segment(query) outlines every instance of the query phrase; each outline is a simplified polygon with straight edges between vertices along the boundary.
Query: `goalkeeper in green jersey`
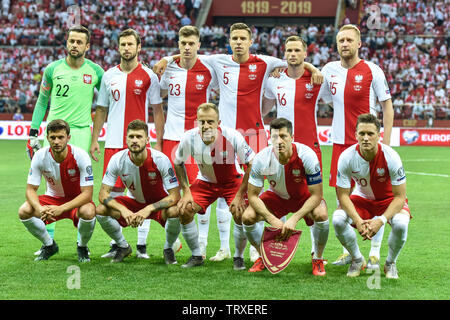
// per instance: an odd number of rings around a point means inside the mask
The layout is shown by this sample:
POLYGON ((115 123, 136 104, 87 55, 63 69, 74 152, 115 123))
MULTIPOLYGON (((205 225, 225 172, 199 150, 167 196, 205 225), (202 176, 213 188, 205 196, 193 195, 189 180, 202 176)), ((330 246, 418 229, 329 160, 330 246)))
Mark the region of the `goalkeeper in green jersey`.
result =
MULTIPOLYGON (((31 127, 27 147, 28 154, 31 159, 36 151, 41 147, 38 138, 39 128, 45 116, 50 99, 50 105, 47 118, 47 122, 57 119, 63 119, 69 124, 72 138, 70 143, 90 153, 91 131, 90 126, 92 122, 91 112, 95 87, 99 90, 102 76, 104 71, 100 66, 85 58, 86 51, 90 48, 90 31, 82 26, 72 26, 67 33, 67 57, 50 63, 45 69, 43 76, 38 99, 33 112, 31 127)), ((46 226, 52 238, 54 237, 55 222, 46 226)), ((45 145, 49 143, 45 141, 45 145)))

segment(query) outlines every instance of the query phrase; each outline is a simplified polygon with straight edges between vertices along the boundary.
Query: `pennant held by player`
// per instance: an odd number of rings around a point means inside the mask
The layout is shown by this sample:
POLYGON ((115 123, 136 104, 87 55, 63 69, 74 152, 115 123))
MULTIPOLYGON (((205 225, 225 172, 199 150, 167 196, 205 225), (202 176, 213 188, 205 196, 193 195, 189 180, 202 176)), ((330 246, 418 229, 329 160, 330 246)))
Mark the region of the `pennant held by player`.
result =
POLYGON ((295 254, 302 231, 296 229, 286 241, 278 241, 277 238, 281 233, 281 229, 270 227, 265 227, 262 237, 261 246, 262 259, 267 269, 273 274, 275 274, 283 270, 288 266, 295 254))

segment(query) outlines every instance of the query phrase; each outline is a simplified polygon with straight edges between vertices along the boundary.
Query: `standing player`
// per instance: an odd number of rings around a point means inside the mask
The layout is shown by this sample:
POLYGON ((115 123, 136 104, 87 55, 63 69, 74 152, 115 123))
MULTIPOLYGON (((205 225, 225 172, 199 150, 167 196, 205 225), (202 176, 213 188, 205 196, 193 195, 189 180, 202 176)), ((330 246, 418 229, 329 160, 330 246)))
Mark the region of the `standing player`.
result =
MULTIPOLYGON (((164 128, 163 153, 167 155, 173 164, 177 147, 185 131, 192 129, 196 126, 197 107, 201 104, 208 102, 212 88, 217 88, 217 80, 214 72, 210 66, 203 62, 203 58, 198 57, 197 53, 200 47, 200 37, 199 30, 194 26, 184 26, 179 31, 179 38, 178 45, 181 57, 169 65, 160 80, 162 97, 168 96, 168 103, 167 118, 164 128)), ((230 215, 228 206, 216 206, 217 221, 221 246, 216 255, 209 259, 213 261, 219 261, 231 257, 229 246, 229 227, 230 215)), ((199 237, 199 242, 203 258, 207 257, 206 252, 211 207, 207 207, 206 214, 198 217, 199 237)), ((190 184, 196 179, 198 172, 198 166, 191 157, 186 161, 185 165, 190 184)))
MULTIPOLYGON (((248 198, 250 206, 245 211, 242 218, 245 232, 252 245, 259 250, 262 235, 262 231, 254 225, 259 221, 266 221, 274 227, 282 229, 281 240, 289 238, 298 221, 303 218, 308 226, 320 224, 315 233, 314 244, 315 250, 312 262, 313 274, 317 276, 325 276, 325 272, 322 255, 328 238, 328 216, 326 210, 318 210, 323 196, 320 164, 314 151, 304 144, 293 142, 292 122, 281 117, 271 122, 270 127, 272 146, 267 147, 256 155, 253 164, 248 186, 248 198), (270 189, 261 194, 265 177, 270 182, 270 189), (293 214, 285 223, 280 218, 292 212, 293 214)), ((262 258, 259 258, 248 272, 259 272, 265 269, 262 258)))
MULTIPOLYGON (((333 148, 330 173, 330 186, 336 187, 337 165, 340 154, 347 148, 357 142, 354 135, 357 116, 364 113, 376 114, 375 107, 377 99, 383 108, 383 119, 384 133, 383 142, 389 146, 394 114, 390 93, 384 73, 379 66, 359 58, 359 49, 361 45, 360 31, 355 25, 343 25, 336 36, 338 53, 341 59, 327 64, 322 69, 326 83, 330 92, 334 110, 332 126, 333 138, 333 148)), ((372 241, 368 268, 379 269, 380 248, 384 231, 383 228, 372 241)), ((333 264, 341 265, 350 263, 350 257, 344 249, 344 254, 339 257, 333 264)))
MULTIPOLYGON (((64 119, 70 126, 72 135, 71 144, 75 145, 89 153, 91 138, 91 131, 90 126, 92 122, 91 114, 92 102, 95 88, 99 89, 102 76, 104 72, 100 66, 85 58, 85 54, 90 47, 90 31, 82 26, 74 26, 67 31, 67 57, 51 63, 45 69, 37 102, 33 112, 30 135, 27 145, 27 150, 31 159, 40 146, 38 139, 39 128, 45 116, 50 99, 50 107, 47 118, 47 122, 57 119, 64 119)), ((54 236, 55 224, 48 224, 47 229, 53 239, 54 236)))
MULTIPOLYGON (((262 117, 262 101, 263 89, 270 73, 276 68, 280 67, 284 68, 288 65, 280 59, 270 56, 249 54, 252 43, 252 31, 245 23, 235 23, 230 28, 229 44, 233 53, 232 55, 220 54, 205 56, 205 60, 214 70, 218 80, 220 91, 220 99, 219 106, 221 121, 225 126, 239 130, 253 150, 257 152, 267 146, 267 138, 262 117)), ((305 67, 313 73, 314 83, 322 83, 321 75, 317 68, 306 62, 305 67)), ((165 58, 156 65, 154 69, 156 73, 163 73, 167 62, 173 61, 175 57, 165 58)), ((222 204, 220 198, 217 206, 222 204)), ((263 223, 259 227, 263 229, 263 223)))
POLYGON ((146 219, 153 219, 157 221, 164 227, 167 217, 165 209, 176 204, 180 197, 177 179, 169 160, 162 152, 147 147, 149 142, 148 129, 146 122, 139 120, 132 120, 127 127, 126 140, 128 148, 118 152, 111 157, 104 177, 99 195, 100 205, 96 209, 97 218, 103 229, 115 242, 118 247, 111 262, 122 262, 124 258, 130 255, 132 250, 122 234, 122 227, 130 226, 137 227, 146 219), (111 192, 119 176, 128 190, 128 196, 111 197, 111 192))
POLYGON ((47 139, 50 145, 37 151, 32 159, 30 171, 27 183, 26 200, 19 210, 19 218, 30 233, 42 242, 41 252, 35 260, 47 260, 59 251, 58 246, 46 230, 45 225, 65 218, 73 220, 74 226, 78 228, 79 238, 77 244, 78 260, 85 263, 90 261, 87 245, 92 235, 95 225, 95 206, 92 201, 93 179, 91 162, 87 152, 78 147, 67 144, 71 138, 69 123, 56 118, 47 125, 47 139), (43 175, 47 183, 46 194, 38 196, 37 192, 43 175))
MULTIPOLYGON (((105 72, 102 80, 95 113, 92 140, 90 151, 93 160, 98 161, 97 155, 100 151, 98 140, 100 132, 108 114, 108 129, 106 135, 103 175, 105 173, 110 159, 116 153, 126 148, 126 128, 131 121, 137 119, 148 122, 148 104, 152 107, 154 116, 157 139, 155 149, 161 151, 164 122, 164 116, 161 103, 159 80, 153 71, 139 63, 138 58, 141 48, 141 40, 139 35, 134 29, 126 29, 119 34, 118 39, 121 63, 105 72)), ((150 226, 150 220, 146 220, 138 229, 137 257, 149 259, 146 250, 146 242, 150 226)), ((123 195, 125 187, 119 176, 111 193, 112 197, 123 195)), ((118 246, 113 243, 110 251, 102 257, 112 257, 118 246)))
MULTIPOLYGON (((312 149, 316 154, 320 163, 322 172, 322 157, 317 135, 317 121, 316 117, 317 107, 317 103, 322 95, 328 92, 325 84, 319 85, 315 85, 311 84, 311 73, 304 68, 304 60, 306 57, 307 44, 300 36, 289 36, 285 42, 285 58, 288 64, 287 72, 281 73, 279 78, 271 77, 267 80, 263 101, 263 114, 269 112, 275 104, 277 112, 277 118, 284 118, 290 121, 293 125, 293 140, 306 145, 312 149)), ((314 259, 314 246, 315 238, 314 234, 323 228, 328 229, 329 220, 321 222, 316 222, 310 229, 311 233, 312 247, 311 251, 314 259)), ((327 215, 327 209, 325 200, 322 200, 321 204, 313 210, 320 210, 317 214, 323 216, 327 215)))
POLYGON ((359 249, 355 233, 350 226, 355 226, 364 239, 370 239, 379 232, 380 228, 389 222, 392 228, 388 241, 389 250, 384 269, 387 278, 398 279, 396 261, 406 241, 410 214, 406 197, 406 179, 400 157, 392 148, 378 142, 380 135, 380 123, 375 115, 363 114, 358 117, 356 125, 356 136, 358 143, 348 148, 341 154, 338 164, 337 187, 337 194, 340 205, 333 215, 333 223, 337 237, 343 246, 349 251, 352 261, 347 273, 348 277, 357 277, 365 266, 365 260, 359 249), (351 180, 355 181, 355 189, 351 192, 351 180))
POLYGON ((183 136, 176 152, 175 162, 175 170, 180 182, 183 195, 177 205, 181 221, 181 228, 183 236, 192 252, 192 256, 183 267, 192 267, 202 265, 203 259, 198 242, 198 230, 194 220, 194 213, 204 214, 205 210, 219 197, 223 197, 229 206, 235 222, 234 235, 235 242, 234 269, 239 270, 245 269, 243 255, 247 240, 242 230, 241 216, 246 206, 244 198, 246 193, 248 177, 254 152, 248 145, 242 135, 236 130, 220 125, 218 106, 211 103, 205 103, 198 106, 197 117, 198 127, 187 131, 183 136), (190 156, 194 157, 200 172, 193 184, 189 186, 184 163, 190 156), (247 168, 243 178, 237 157, 241 164, 245 164, 247 168))

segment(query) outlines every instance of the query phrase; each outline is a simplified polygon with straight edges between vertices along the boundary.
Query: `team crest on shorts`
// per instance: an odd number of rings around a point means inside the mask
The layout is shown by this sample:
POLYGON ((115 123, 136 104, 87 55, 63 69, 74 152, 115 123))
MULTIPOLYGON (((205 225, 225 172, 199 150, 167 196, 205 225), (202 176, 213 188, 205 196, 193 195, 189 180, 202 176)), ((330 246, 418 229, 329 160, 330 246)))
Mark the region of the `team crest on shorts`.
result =
POLYGON ((83 82, 86 84, 91 84, 92 82, 92 75, 86 74, 84 74, 83 77, 83 82))
POLYGON ((68 169, 68 172, 69 176, 73 177, 74 175, 75 177, 76 171, 75 169, 74 169, 68 169))
POLYGON ((285 241, 277 241, 278 237, 281 233, 281 229, 270 227, 265 227, 262 237, 260 248, 263 262, 267 269, 273 274, 279 273, 287 267, 292 260, 295 254, 302 231, 298 230, 293 231, 292 235, 285 241))

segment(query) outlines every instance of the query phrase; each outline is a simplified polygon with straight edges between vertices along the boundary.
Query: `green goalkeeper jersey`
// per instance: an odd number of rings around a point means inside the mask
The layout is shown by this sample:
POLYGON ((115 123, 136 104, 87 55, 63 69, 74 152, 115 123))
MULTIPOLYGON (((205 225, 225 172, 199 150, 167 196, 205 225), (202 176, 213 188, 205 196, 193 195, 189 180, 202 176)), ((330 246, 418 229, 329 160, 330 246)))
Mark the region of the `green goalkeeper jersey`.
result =
POLYGON ((49 98, 50 100, 50 107, 47 120, 49 122, 55 119, 63 119, 72 127, 87 127, 92 123, 91 112, 95 87, 99 90, 104 71, 100 66, 85 58, 82 66, 77 69, 72 69, 67 63, 65 57, 49 64, 45 70, 42 81, 38 100, 33 114, 31 128, 38 129, 45 115, 49 98))

